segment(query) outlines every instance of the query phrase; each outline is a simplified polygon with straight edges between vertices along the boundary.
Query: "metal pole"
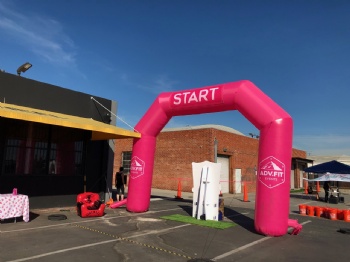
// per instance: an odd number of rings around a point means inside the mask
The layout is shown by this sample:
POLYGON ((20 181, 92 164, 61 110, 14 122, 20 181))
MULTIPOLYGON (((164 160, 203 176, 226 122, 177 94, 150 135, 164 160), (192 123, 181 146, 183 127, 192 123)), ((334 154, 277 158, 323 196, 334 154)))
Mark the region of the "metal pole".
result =
POLYGON ((214 162, 217 163, 217 153, 218 141, 215 136, 214 141, 214 162))

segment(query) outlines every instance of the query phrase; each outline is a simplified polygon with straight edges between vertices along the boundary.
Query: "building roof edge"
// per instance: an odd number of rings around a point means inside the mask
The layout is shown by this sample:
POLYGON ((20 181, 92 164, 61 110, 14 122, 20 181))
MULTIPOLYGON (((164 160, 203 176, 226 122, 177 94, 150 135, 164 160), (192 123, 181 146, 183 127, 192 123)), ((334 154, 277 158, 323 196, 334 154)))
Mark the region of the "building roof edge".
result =
POLYGON ((232 133, 244 136, 244 134, 237 130, 226 126, 211 124, 208 124, 204 125, 190 126, 190 125, 182 127, 166 128, 165 128, 160 132, 164 132, 181 131, 190 130, 207 129, 211 128, 215 129, 232 133))

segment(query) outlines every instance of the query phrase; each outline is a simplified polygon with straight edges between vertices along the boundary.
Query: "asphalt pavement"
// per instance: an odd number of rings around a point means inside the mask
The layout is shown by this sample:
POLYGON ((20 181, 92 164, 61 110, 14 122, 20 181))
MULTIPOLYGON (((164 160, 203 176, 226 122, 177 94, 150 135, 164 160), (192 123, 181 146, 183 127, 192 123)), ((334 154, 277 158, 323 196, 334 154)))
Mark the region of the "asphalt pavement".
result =
POLYGON ((77 215, 74 203, 72 206, 49 209, 31 209, 30 220, 27 224, 18 218, 16 223, 11 219, 4 221, 0 224, 0 261, 6 262, 33 261, 151 261, 300 261, 350 260, 350 254, 348 250, 350 223, 342 220, 332 220, 325 218, 299 214, 299 204, 337 208, 341 210, 350 209, 350 198, 348 194, 344 194, 344 203, 334 204, 325 203, 316 199, 315 195, 301 193, 292 193, 290 199, 290 218, 298 220, 304 227, 298 235, 287 234, 280 237, 270 237, 257 234, 254 229, 254 219, 255 197, 253 193, 248 194, 248 201, 243 201, 243 195, 224 194, 224 221, 234 223, 236 226, 226 229, 216 229, 162 219, 161 216, 176 214, 191 216, 192 208, 192 193, 181 192, 181 198, 178 197, 178 192, 152 189, 152 194, 149 211, 142 213, 130 213, 123 207, 114 209, 106 208, 104 217, 94 218, 82 218, 77 215), (49 215, 56 215, 59 219, 63 215, 68 219, 62 220, 48 220, 49 215))

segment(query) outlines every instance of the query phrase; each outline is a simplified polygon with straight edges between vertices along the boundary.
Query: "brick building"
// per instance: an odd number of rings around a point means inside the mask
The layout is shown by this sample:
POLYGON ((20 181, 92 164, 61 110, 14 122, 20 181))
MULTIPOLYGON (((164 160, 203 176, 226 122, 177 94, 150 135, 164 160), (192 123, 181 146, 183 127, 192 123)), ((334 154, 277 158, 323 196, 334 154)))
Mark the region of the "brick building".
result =
MULTIPOLYGON (((241 193, 243 182, 245 183, 249 192, 255 191, 256 183, 256 171, 258 164, 258 152, 259 140, 245 135, 236 130, 228 127, 216 125, 203 125, 179 128, 171 128, 165 129, 158 135, 157 140, 152 185, 153 188, 172 190, 177 190, 180 181, 182 192, 191 192, 193 183, 192 178, 192 162, 197 162, 208 161, 221 163, 221 172, 220 177, 222 193, 241 193)), ((306 152, 301 150, 292 149, 291 182, 291 188, 303 188, 302 171, 311 160, 306 159, 306 152)), ((114 175, 122 164, 127 172, 129 171, 133 139, 122 139, 115 142, 114 175)))

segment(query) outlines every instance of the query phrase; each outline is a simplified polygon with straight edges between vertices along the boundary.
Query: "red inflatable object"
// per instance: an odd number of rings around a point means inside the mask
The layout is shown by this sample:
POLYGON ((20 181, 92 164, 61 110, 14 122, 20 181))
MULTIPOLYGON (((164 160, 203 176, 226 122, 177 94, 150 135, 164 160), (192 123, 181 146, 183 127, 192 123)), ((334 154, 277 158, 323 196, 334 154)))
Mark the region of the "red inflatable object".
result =
POLYGON ((123 199, 125 200, 117 201, 116 201, 111 204, 110 203, 110 208, 115 208, 125 205, 127 203, 127 199, 123 199))
POLYGON ((101 202, 98 193, 86 192, 82 193, 77 196, 77 211, 78 215, 84 218, 87 217, 100 217, 104 215, 105 205, 105 204, 101 202))

